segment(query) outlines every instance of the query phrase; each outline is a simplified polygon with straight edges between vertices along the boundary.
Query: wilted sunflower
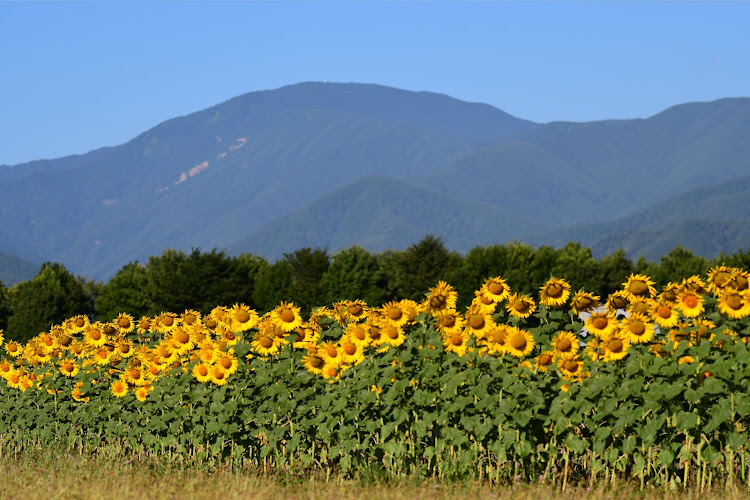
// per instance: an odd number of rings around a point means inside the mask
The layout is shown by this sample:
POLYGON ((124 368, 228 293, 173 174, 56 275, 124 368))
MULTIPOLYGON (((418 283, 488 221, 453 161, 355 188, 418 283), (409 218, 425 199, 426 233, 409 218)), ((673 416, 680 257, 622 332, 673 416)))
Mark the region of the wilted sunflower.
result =
POLYGON ((723 289, 723 293, 719 297, 717 304, 721 313, 726 315, 734 319, 740 319, 746 316, 750 315, 750 304, 748 301, 747 295, 729 287, 723 289))
POLYGON ((576 292, 571 300, 571 308, 574 314, 578 315, 582 312, 586 312, 598 307, 600 303, 600 298, 588 292, 581 290, 576 292))
POLYGON ((662 328, 672 328, 679 322, 679 315, 677 309, 668 303, 661 301, 657 301, 652 304, 652 307, 649 313, 650 317, 662 328))
POLYGON ((535 311, 537 306, 534 301, 530 296, 521 294, 513 293, 508 299, 506 307, 507 310, 510 315, 519 318, 527 318, 535 311))
POLYGON ((690 318, 695 318, 704 312, 704 303, 702 295, 694 291, 687 289, 683 289, 683 291, 678 295, 676 305, 685 317, 690 318))
POLYGON ((290 332, 302 324, 302 319, 300 315, 300 308, 296 306, 291 302, 283 302, 270 313, 271 318, 275 325, 279 326, 286 332, 290 332))
POLYGON ((689 330, 691 326, 690 323, 683 322, 679 322, 674 328, 670 329, 669 334, 669 338, 673 343, 673 347, 676 349, 679 343, 684 341, 690 346, 694 344, 694 340, 692 332, 689 330))
POLYGON ((603 338, 609 335, 618 328, 618 323, 611 309, 599 312, 592 312, 585 320, 584 324, 587 331, 598 338, 603 338))
MULTIPOLYGON (((585 351, 586 356, 592 361, 596 361, 601 358, 600 347, 600 340, 597 338, 590 338, 586 344, 585 351)), ((603 338, 608 338, 607 336, 603 338)))
POLYGON ((508 333, 505 339, 505 347, 506 353, 519 358, 526 356, 534 349, 535 343, 533 336, 527 331, 518 327, 510 326, 508 329, 508 333))
POLYGON ((649 352, 661 358, 667 358, 670 356, 670 352, 667 348, 666 343, 662 341, 656 341, 652 342, 649 348, 649 352))
POLYGON ((648 276, 640 274, 631 274, 626 283, 623 283, 624 291, 627 297, 631 300, 635 297, 642 298, 652 297, 657 292, 653 286, 655 283, 648 276))
POLYGON ((570 296, 570 284, 565 280, 552 277, 540 288, 540 302, 547 307, 557 307, 565 304, 570 296))
POLYGON ((552 337, 551 344, 552 348, 555 355, 564 355, 577 353, 579 349, 579 342, 576 336, 572 332, 566 331, 559 331, 552 337))
POLYGON ((634 344, 639 344, 649 342, 653 337, 655 332, 654 325, 649 321, 647 316, 635 313, 627 317, 622 319, 622 323, 620 331, 625 339, 634 344))
POLYGON ((498 277, 487 278, 481 287, 478 291, 483 297, 495 304, 504 301, 510 294, 510 288, 502 277, 496 276, 498 277))
POLYGON ((453 287, 444 281, 439 281, 436 287, 429 289, 429 293, 422 305, 422 309, 433 314, 448 309, 456 309, 457 293, 453 287))

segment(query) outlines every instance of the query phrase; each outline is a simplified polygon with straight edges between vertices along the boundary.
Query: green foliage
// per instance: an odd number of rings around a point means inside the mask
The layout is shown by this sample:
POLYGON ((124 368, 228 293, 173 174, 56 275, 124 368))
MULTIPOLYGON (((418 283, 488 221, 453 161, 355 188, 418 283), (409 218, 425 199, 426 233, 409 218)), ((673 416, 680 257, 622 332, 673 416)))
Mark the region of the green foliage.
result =
POLYGON ((59 324, 64 320, 75 315, 88 313, 92 308, 91 298, 84 287, 84 282, 71 274, 61 263, 44 263, 38 274, 30 281, 22 282, 12 287, 9 291, 10 305, 12 313, 8 319, 8 339, 24 342, 41 332, 49 330, 53 324, 59 324))
POLYGON ((292 284, 292 272, 291 265, 285 260, 278 260, 274 264, 261 267, 258 272, 252 297, 259 310, 264 311, 269 311, 281 302, 290 300, 291 296, 290 291, 292 284))
POLYGON ((383 303, 385 295, 386 281, 385 274, 379 267, 377 258, 359 246, 353 246, 338 252, 332 256, 332 261, 321 281, 322 286, 326 292, 326 299, 323 303, 331 303, 342 300, 350 300, 361 299, 371 305, 379 305, 383 303))
POLYGON ((409 247, 403 252, 383 253, 380 262, 380 267, 387 276, 389 288, 388 292, 389 298, 400 297, 419 301, 423 298, 426 290, 434 286, 448 274, 451 261, 450 254, 443 243, 441 238, 428 235, 419 242, 409 247))
POLYGON ((149 286, 148 272, 146 267, 136 261, 126 265, 103 286, 95 302, 96 317, 104 321, 109 321, 115 318, 121 313, 125 311, 137 318, 147 314, 152 310, 149 286))
POLYGON ((0 330, 7 328, 8 317, 10 316, 11 312, 11 308, 9 292, 2 281, 0 281, 0 330))
POLYGON ((308 315, 312 308, 324 303, 326 299, 326 292, 322 280, 330 265, 330 259, 326 249, 301 248, 291 253, 284 254, 284 259, 289 266, 291 280, 289 291, 290 296, 295 297, 295 304, 299 306, 303 315, 308 315))

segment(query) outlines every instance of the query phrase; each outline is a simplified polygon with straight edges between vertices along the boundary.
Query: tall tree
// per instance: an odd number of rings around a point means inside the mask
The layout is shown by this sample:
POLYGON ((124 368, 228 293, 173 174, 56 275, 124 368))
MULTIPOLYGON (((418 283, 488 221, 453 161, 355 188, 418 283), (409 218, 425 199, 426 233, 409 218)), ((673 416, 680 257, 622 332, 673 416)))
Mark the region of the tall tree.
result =
POLYGON ((290 297, 301 309, 303 315, 309 314, 312 308, 326 304, 327 298, 324 285, 322 280, 330 265, 330 259, 326 249, 305 247, 297 250, 292 253, 284 253, 284 260, 288 263, 291 275, 290 292, 290 297))
POLYGON ((326 303, 330 303, 341 300, 348 300, 363 299, 368 305, 377 306, 382 304, 385 298, 386 282, 385 275, 379 267, 377 258, 359 246, 354 246, 340 251, 333 255, 332 261, 321 282, 325 291, 326 303))
POLYGON ((73 316, 89 312, 92 308, 90 296, 84 287, 83 280, 75 277, 62 264, 45 262, 40 271, 32 280, 17 284, 9 290, 10 303, 12 313, 8 320, 8 338, 21 342, 25 342, 41 332, 49 330, 52 325, 61 323, 66 319, 73 316))
POLYGON ((11 313, 9 292, 2 281, 0 279, 0 330, 7 328, 8 319, 11 313))
POLYGON ((150 312, 152 303, 151 297, 149 293, 149 284, 147 268, 136 261, 126 265, 102 287, 95 301, 95 309, 97 318, 106 321, 114 319, 121 313, 129 313, 137 318, 150 312))
POLYGON ((388 277, 390 293, 394 298, 406 298, 419 301, 423 299, 429 288, 433 287, 441 280, 446 280, 450 270, 451 257, 441 238, 428 235, 419 242, 409 247, 404 251, 390 254, 384 254, 384 259, 381 263, 381 267, 388 277))

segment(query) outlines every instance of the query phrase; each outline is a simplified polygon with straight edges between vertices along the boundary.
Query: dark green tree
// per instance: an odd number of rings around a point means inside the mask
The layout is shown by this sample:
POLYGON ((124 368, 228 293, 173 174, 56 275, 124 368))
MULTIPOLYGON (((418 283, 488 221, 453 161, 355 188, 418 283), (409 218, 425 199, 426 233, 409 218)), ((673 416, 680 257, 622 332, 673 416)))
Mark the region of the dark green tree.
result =
POLYGON ((446 280, 450 270, 451 259, 450 254, 443 243, 441 238, 428 235, 419 242, 409 247, 404 252, 384 253, 380 263, 383 270, 387 277, 389 286, 388 294, 393 298, 401 299, 406 298, 418 301, 423 299, 429 288, 433 287, 441 280, 446 280))
POLYGON ((288 261, 284 259, 280 259, 273 264, 262 267, 258 270, 253 293, 253 301, 256 305, 256 309, 260 312, 268 312, 278 305, 282 301, 288 301, 293 300, 291 296, 292 278, 292 271, 291 266, 288 261))
POLYGON ((252 296, 252 290, 248 289, 247 262, 227 257, 225 252, 214 249, 207 253, 195 248, 188 254, 179 250, 168 249, 159 257, 150 257, 146 267, 148 283, 148 293, 151 299, 150 314, 158 314, 164 311, 180 313, 188 309, 194 309, 205 315, 218 305, 230 306, 237 302, 244 302, 248 305, 255 306, 249 303, 252 296))
POLYGON ((96 317, 100 320, 107 321, 114 319, 121 313, 128 313, 138 318, 151 312, 151 298, 149 292, 149 284, 147 268, 136 261, 126 265, 102 287, 96 299, 95 304, 96 317))
POLYGON ((647 275, 655 282, 658 289, 670 282, 675 282, 679 283, 682 279, 693 275, 697 275, 705 277, 706 272, 712 267, 712 263, 707 259, 700 256, 693 255, 691 251, 677 245, 669 254, 662 256, 659 263, 649 262, 642 258, 636 263, 636 272, 647 275))
POLYGON ((90 297, 84 286, 84 281, 70 273, 62 264, 45 262, 40 271, 32 280, 18 283, 9 290, 10 305, 12 312, 8 320, 7 330, 8 338, 21 342, 25 342, 40 333, 49 330, 52 325, 61 323, 66 319, 79 314, 85 314, 92 309, 90 297))
POLYGON ((290 296, 286 300, 290 300, 300 307, 302 315, 307 315, 315 307, 326 305, 327 297, 325 286, 322 282, 324 276, 330 265, 330 259, 326 249, 305 247, 297 250, 292 253, 284 253, 284 260, 288 263, 291 275, 291 281, 289 290, 290 296))
POLYGON ((385 275, 379 267, 377 258, 359 246, 354 246, 338 252, 332 257, 332 261, 321 281, 325 291, 327 304, 342 300, 350 300, 361 299, 371 306, 381 306, 385 298, 386 282, 385 275))
POLYGON ((11 313, 9 292, 2 281, 0 281, 0 330, 3 330, 7 328, 8 319, 11 313))

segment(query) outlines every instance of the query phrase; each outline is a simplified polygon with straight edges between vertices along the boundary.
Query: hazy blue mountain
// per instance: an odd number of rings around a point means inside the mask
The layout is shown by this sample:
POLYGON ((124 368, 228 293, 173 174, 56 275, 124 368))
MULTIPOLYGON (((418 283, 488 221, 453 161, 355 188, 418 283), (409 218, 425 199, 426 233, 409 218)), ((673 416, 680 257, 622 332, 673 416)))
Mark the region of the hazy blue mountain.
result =
POLYGON ((394 249, 403 249, 430 234, 444 236, 443 242, 449 248, 464 252, 477 245, 523 239, 548 227, 520 214, 499 208, 483 201, 456 197, 441 193, 410 180, 387 177, 365 177, 345 187, 325 195, 309 205, 272 221, 258 230, 230 245, 227 250, 231 255, 248 252, 276 259, 295 249, 310 246, 330 249, 331 253, 357 244, 372 252, 394 249))
POLYGON ((168 248, 229 248, 233 251, 254 251, 271 258, 304 246, 327 247, 331 251, 357 243, 371 249, 404 248, 429 233, 442 237, 449 247, 464 251, 476 245, 514 240, 566 242, 583 238, 582 243, 608 248, 622 240, 632 252, 653 252, 688 241, 689 220, 705 229, 703 240, 690 243, 710 251, 717 240, 726 252, 746 246, 740 192, 732 204, 717 203, 721 196, 706 197, 705 206, 674 210, 674 219, 660 219, 656 212, 653 226, 632 222, 613 234, 607 224, 703 186, 745 178, 750 170, 750 98, 678 105, 647 119, 538 124, 516 118, 485 104, 467 103, 440 94, 407 91, 367 84, 304 83, 267 91, 249 93, 204 110, 164 122, 124 144, 79 155, 0 168, 0 250, 34 261, 62 261, 72 272, 106 279, 131 260, 143 260, 168 248))
POLYGON ((584 224, 561 228, 528 238, 531 243, 560 246, 569 241, 577 241, 591 248, 593 253, 599 257, 622 247, 631 258, 645 257, 654 261, 678 244, 706 257, 716 257, 722 252, 731 253, 740 249, 750 249, 750 174, 739 178, 688 191, 657 202, 645 208, 620 218, 600 223, 584 224))
POLYGON ((39 272, 41 265, 27 260, 15 255, 0 251, 0 281, 7 287, 17 283, 31 279, 39 272))

